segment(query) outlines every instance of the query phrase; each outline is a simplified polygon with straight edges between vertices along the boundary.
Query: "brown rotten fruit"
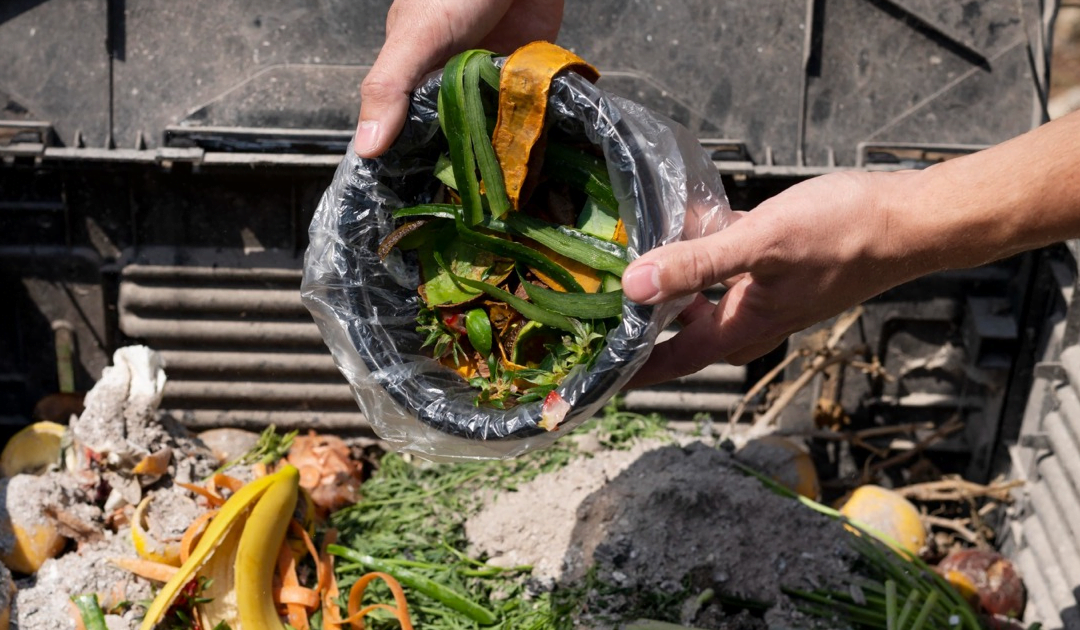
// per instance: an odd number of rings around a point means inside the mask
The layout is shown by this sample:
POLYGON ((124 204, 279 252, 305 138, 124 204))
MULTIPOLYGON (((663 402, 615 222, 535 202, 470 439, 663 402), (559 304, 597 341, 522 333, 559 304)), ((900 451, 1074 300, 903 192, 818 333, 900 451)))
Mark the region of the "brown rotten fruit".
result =
POLYGON ((1018 618, 1023 612, 1026 600, 1026 589, 1018 572, 1011 562, 995 551, 978 549, 968 549, 953 552, 940 562, 937 568, 938 572, 969 600, 977 603, 989 613, 1018 618))

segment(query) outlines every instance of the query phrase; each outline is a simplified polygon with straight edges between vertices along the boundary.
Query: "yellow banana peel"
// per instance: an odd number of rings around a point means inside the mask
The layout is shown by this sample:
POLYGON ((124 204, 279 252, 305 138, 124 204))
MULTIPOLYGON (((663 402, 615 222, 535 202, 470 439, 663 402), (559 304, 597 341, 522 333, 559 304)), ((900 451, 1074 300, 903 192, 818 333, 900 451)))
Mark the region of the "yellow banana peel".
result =
POLYGON ((140 630, 152 630, 163 618, 188 582, 203 577, 207 578, 207 587, 199 596, 206 601, 198 605, 198 613, 205 623, 203 627, 213 627, 223 620, 231 627, 246 630, 278 630, 283 628, 272 599, 272 580, 276 557, 296 505, 299 483, 299 473, 295 467, 286 464, 280 471, 248 483, 233 494, 210 523, 193 551, 177 572, 161 589, 145 615, 140 630))
POLYGON ((297 501, 299 482, 298 470, 289 465, 292 472, 292 483, 280 482, 269 487, 253 509, 247 525, 243 530, 236 553, 235 574, 239 579, 234 584, 241 623, 240 627, 246 630, 284 630, 273 600, 273 575, 276 563, 277 551, 283 543, 297 501))

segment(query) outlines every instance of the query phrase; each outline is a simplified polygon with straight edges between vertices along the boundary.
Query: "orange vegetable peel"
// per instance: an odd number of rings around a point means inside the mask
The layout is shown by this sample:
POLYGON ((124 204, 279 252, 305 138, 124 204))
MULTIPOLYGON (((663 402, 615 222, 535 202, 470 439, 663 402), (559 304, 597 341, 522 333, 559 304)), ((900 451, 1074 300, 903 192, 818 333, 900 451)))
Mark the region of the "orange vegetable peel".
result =
POLYGON ((544 130, 548 96, 552 79, 561 71, 571 69, 592 82, 599 77, 598 71, 578 56, 549 42, 537 41, 525 45, 509 56, 501 72, 498 117, 492 140, 493 147, 503 173, 507 194, 514 209, 518 209, 528 173, 534 146, 540 141, 544 130))

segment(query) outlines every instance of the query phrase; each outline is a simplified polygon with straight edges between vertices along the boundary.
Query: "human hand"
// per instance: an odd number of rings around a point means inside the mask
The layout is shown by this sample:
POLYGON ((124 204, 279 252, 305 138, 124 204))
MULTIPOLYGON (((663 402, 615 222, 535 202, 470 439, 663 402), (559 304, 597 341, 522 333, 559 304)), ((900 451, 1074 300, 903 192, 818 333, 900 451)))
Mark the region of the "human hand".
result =
POLYGON ((353 149, 362 157, 375 157, 383 153, 393 142, 404 126, 410 93, 427 73, 440 66, 453 55, 467 49, 481 47, 506 55, 527 42, 538 40, 554 41, 562 20, 563 0, 395 0, 387 16, 385 44, 361 86, 361 108, 353 149))
POLYGON ((741 365, 779 346, 788 335, 828 318, 883 291, 939 267, 939 261, 920 247, 918 222, 908 221, 901 205, 911 173, 869 173, 847 172, 827 175, 802 182, 761 204, 753 212, 736 212, 729 227, 703 238, 676 243, 647 252, 628 267, 622 279, 626 297, 640 303, 652 304, 695 293, 721 282, 729 289, 716 306, 700 295, 680 316, 681 329, 672 339, 657 345, 629 387, 643 386, 693 373, 719 360, 741 365))

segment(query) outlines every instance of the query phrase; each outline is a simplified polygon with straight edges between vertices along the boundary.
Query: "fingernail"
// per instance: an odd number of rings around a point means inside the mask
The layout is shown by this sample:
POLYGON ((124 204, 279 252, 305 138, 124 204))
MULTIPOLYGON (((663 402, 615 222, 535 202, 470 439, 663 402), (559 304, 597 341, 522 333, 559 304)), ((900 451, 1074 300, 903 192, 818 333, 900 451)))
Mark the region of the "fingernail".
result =
POLYGON ((354 147, 358 154, 364 155, 372 153, 376 148, 379 138, 379 125, 378 121, 370 120, 360 122, 358 128, 354 142, 354 147))
POLYGON ((622 278, 623 290, 627 297, 636 302, 645 304, 652 303, 659 293, 659 271, 657 265, 647 263, 637 266, 633 266, 625 271, 622 278))

